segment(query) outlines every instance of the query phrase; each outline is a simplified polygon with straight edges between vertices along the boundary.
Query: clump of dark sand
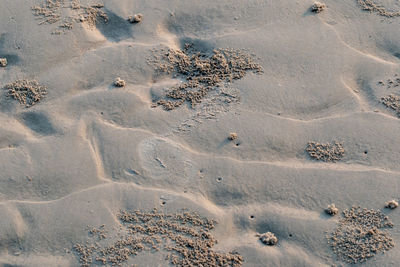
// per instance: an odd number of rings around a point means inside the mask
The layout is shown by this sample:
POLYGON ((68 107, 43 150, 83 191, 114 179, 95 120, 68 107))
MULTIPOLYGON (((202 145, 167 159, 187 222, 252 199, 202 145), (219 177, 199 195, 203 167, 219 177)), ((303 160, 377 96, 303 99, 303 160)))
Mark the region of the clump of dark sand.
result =
POLYGON ((400 96, 392 94, 389 95, 381 98, 381 103, 388 108, 393 109, 391 110, 395 111, 397 116, 400 117, 400 96))
MULTIPOLYGON (((65 30, 69 30, 73 29, 75 23, 86 23, 90 27, 94 27, 97 22, 101 21, 108 22, 108 15, 101 9, 105 6, 102 4, 82 5, 79 0, 46 0, 40 5, 32 6, 33 14, 40 19, 39 25, 44 24, 50 24, 59 23, 58 28, 65 30), (68 9, 73 10, 68 14, 63 10, 68 9)), ((52 33, 58 34, 62 33, 61 31, 57 30, 52 33)))
POLYGON ((12 83, 6 84, 4 87, 5 90, 7 90, 7 95, 19 101, 20 104, 25 105, 25 107, 30 107, 34 105, 42 99, 44 98, 47 93, 46 87, 41 85, 35 80, 29 80, 23 79, 25 80, 18 80, 12 83))
POLYGON ((107 265, 120 265, 124 263, 132 257, 143 251, 154 251, 162 250, 168 252, 167 260, 173 265, 182 267, 187 266, 207 266, 211 267, 224 266, 242 266, 243 259, 239 254, 233 253, 222 253, 211 250, 217 241, 209 232, 215 227, 216 221, 202 217, 195 213, 187 212, 168 214, 154 210, 150 212, 134 211, 122 211, 118 214, 118 218, 123 226, 125 231, 108 240, 104 227, 96 228, 91 229, 91 236, 100 236, 101 241, 93 243, 77 244, 73 247, 80 257, 81 266, 89 266, 93 263, 107 265))
POLYGON ((346 262, 354 264, 364 262, 378 253, 386 251, 394 247, 395 243, 387 231, 380 229, 393 227, 393 224, 386 215, 379 211, 364 209, 359 208, 361 207, 353 207, 350 209, 343 211, 343 218, 339 221, 336 229, 331 234, 327 236, 328 242, 339 259, 346 262))
POLYGON ((231 83, 235 80, 243 78, 249 70, 255 73, 261 73, 262 69, 260 65, 254 62, 250 55, 241 50, 229 49, 216 49, 209 53, 200 52, 193 48, 192 44, 186 44, 184 50, 164 49, 154 51, 155 58, 150 63, 156 67, 157 74, 172 74, 181 78, 184 82, 167 90, 165 96, 161 99, 156 99, 154 104, 163 106, 167 110, 171 110, 177 108, 187 101, 193 106, 202 101, 207 95, 212 90, 223 85, 231 83))
POLYGON ((400 11, 388 11, 386 8, 379 5, 373 1, 369 0, 358 0, 358 3, 361 7, 364 10, 377 13, 378 14, 385 17, 395 17, 400 16, 400 11))
POLYGON ((338 142, 326 143, 309 142, 306 149, 310 157, 316 160, 320 160, 326 162, 335 162, 340 160, 344 157, 345 153, 345 151, 343 147, 343 144, 338 142))

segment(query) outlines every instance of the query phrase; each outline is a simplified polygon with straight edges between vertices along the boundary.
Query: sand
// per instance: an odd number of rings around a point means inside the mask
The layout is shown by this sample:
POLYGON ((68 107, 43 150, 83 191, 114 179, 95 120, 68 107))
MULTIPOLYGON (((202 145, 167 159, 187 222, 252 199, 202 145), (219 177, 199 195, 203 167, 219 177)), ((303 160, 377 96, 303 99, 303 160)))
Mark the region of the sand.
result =
POLYGON ((400 7, 396 1, 361 0, 341 1, 325 0, 315 7, 315 1, 153 0, 51 0, 1 0, 0 6, 0 187, 0 266, 182 266, 397 266, 400 261, 399 165, 400 63, 400 7))

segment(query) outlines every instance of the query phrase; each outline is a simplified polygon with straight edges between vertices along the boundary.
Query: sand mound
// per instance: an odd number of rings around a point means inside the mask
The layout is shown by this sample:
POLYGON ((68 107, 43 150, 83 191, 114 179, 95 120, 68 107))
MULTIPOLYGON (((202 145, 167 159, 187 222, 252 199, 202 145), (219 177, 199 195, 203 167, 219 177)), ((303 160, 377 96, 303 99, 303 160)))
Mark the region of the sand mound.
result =
POLYGON ((42 99, 47 95, 46 87, 41 85, 35 80, 23 80, 18 80, 12 83, 5 85, 4 89, 8 90, 7 94, 14 99, 18 100, 20 104, 26 105, 24 106, 29 107, 34 105, 42 99))
MULTIPOLYGON (((102 4, 94 4, 87 6, 81 4, 79 0, 46 0, 43 4, 32 7, 33 14, 39 18, 40 20, 39 24, 51 24, 58 23, 58 27, 65 30, 70 30, 74 28, 75 23, 86 23, 90 27, 94 27, 98 21, 108 22, 108 15, 101 9, 105 6, 102 4), (72 10, 72 15, 68 15, 65 11, 67 9, 72 10)), ((62 33, 58 30, 55 30, 53 33, 57 34, 62 33)))
POLYGON ((155 58, 149 62, 155 66, 157 74, 173 74, 185 80, 180 84, 168 89, 164 98, 155 100, 155 104, 163 106, 167 110, 171 110, 180 106, 187 101, 193 106, 201 101, 210 91, 227 83, 231 83, 235 80, 243 78, 249 70, 257 73, 261 73, 262 69, 260 65, 254 62, 251 56, 243 51, 231 49, 216 49, 210 54, 200 52, 193 48, 193 44, 186 44, 184 50, 164 49, 154 51, 155 58))
POLYGON ((369 0, 358 0, 359 5, 363 8, 362 9, 367 11, 374 12, 382 16, 389 17, 395 17, 400 16, 400 11, 388 11, 386 8, 379 5, 373 1, 369 0))
POLYGON ((311 158, 318 160, 320 160, 326 162, 335 162, 341 160, 344 156, 345 151, 342 144, 338 142, 326 143, 309 142, 307 146, 306 150, 311 158))
POLYGON ((353 207, 349 210, 343 211, 343 218, 339 221, 338 226, 327 238, 334 252, 338 257, 341 260, 351 263, 358 263, 363 262, 380 252, 388 250, 394 247, 394 242, 393 240, 386 231, 380 230, 382 228, 393 227, 393 223, 389 220, 387 216, 380 211, 362 209, 358 207, 353 207))
POLYGON ((152 212, 132 211, 121 211, 117 217, 125 228, 123 233, 118 233, 116 241, 108 241, 107 231, 104 225, 89 230, 90 236, 96 240, 96 243, 76 244, 73 249, 79 254, 81 266, 90 266, 94 261, 104 264, 119 265, 143 251, 156 251, 163 250, 169 253, 167 257, 171 264, 178 266, 241 266, 243 261, 242 257, 235 253, 220 253, 216 252, 211 249, 217 241, 209 232, 215 227, 216 221, 201 217, 195 213, 186 212, 171 214, 165 214, 154 209, 152 212), (100 240, 104 240, 104 242, 98 242, 100 240))

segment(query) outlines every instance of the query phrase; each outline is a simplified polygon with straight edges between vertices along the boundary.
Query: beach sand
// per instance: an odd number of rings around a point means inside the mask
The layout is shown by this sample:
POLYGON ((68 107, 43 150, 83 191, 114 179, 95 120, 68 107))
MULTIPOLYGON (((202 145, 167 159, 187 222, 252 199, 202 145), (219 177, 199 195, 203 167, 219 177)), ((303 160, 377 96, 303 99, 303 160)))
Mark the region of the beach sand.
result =
POLYGON ((397 266, 400 261, 400 215, 397 207, 400 196, 400 120, 400 6, 396 1, 356 0, 316 2, 312 1, 158 0, 0 0, 0 266, 168 266, 345 266, 355 264, 366 266, 397 266))

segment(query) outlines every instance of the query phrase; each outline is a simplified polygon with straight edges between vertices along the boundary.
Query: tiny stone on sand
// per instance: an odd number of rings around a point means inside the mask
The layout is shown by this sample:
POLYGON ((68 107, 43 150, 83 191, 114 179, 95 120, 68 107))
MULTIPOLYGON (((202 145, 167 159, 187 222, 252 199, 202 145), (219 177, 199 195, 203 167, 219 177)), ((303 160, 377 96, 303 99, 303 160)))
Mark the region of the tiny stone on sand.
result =
POLYGON ((278 238, 271 232, 265 232, 267 233, 259 234, 257 235, 262 243, 266 245, 273 246, 277 244, 278 242, 278 238))

